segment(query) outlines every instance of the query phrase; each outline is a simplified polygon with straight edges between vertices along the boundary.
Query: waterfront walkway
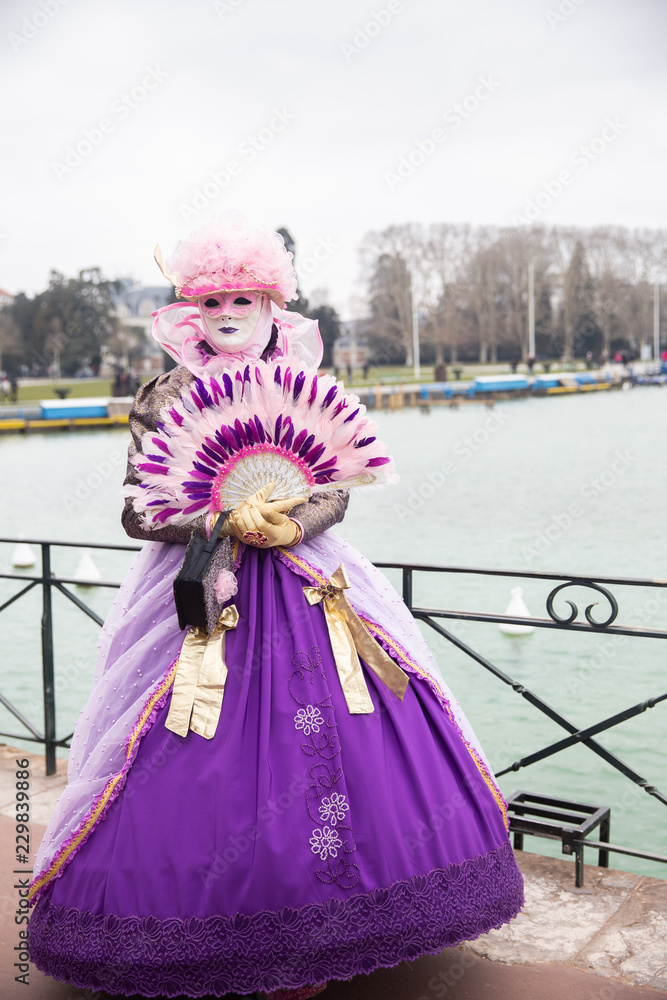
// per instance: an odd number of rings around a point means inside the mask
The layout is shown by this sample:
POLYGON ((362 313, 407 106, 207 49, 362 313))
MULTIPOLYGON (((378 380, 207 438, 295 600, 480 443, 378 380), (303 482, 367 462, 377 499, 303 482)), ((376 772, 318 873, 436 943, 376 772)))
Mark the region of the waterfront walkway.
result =
MULTIPOLYGON (((667 991, 667 881, 586 865, 584 890, 574 890, 573 862, 522 852, 515 852, 526 882, 526 908, 511 924, 460 947, 345 982, 331 983, 322 1000, 487 1000, 659 1000, 667 991)), ((13 919, 19 896, 14 886, 15 852, 15 759, 27 752, 0 745, 0 862, 3 880, 0 884, 0 1000, 111 1000, 110 995, 54 982, 31 965, 28 986, 14 981, 18 928, 13 919)), ((35 852, 54 803, 65 785, 65 760, 59 757, 56 775, 45 778, 44 758, 31 752, 31 850, 35 852)))

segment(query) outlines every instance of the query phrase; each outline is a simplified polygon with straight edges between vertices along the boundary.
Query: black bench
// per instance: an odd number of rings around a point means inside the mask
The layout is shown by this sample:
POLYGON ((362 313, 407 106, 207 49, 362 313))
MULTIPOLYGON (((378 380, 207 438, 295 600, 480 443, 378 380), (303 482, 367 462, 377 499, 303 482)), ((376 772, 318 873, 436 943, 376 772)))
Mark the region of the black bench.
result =
MULTIPOLYGON (((580 889, 584 883, 584 838, 599 826, 599 842, 609 843, 610 825, 610 807, 598 806, 534 794, 524 791, 516 791, 507 800, 509 821, 515 849, 522 850, 524 834, 562 841, 562 854, 575 855, 575 886, 580 889)), ((609 855, 607 850, 599 848, 598 865, 607 868, 609 855)))

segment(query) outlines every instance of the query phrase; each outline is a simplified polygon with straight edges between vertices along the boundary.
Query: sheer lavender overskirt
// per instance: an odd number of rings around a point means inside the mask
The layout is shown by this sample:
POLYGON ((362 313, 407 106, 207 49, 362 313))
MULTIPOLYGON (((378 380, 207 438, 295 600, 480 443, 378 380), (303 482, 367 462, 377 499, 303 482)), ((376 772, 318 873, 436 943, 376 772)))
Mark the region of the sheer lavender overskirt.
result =
POLYGON ((112 777, 122 772, 127 764, 126 744, 152 692, 159 684, 169 663, 179 655, 184 635, 178 626, 173 596, 173 580, 183 560, 185 546, 149 541, 136 556, 109 611, 100 634, 99 652, 92 690, 75 726, 68 761, 68 784, 56 804, 37 854, 34 868, 35 878, 47 870, 58 853, 76 832, 112 777), (156 653, 152 659, 145 658, 146 648, 156 653))
MULTIPOLYGON (((36 857, 34 880, 45 873, 61 850, 76 833, 113 776, 127 773, 132 762, 127 746, 131 733, 136 730, 146 705, 164 677, 167 667, 178 656, 184 635, 179 629, 173 599, 173 580, 182 561, 185 546, 148 542, 134 561, 109 612, 101 633, 99 657, 92 692, 76 725, 69 757, 67 786, 56 805, 36 857), (145 653, 152 648, 155 656, 147 660, 145 653)), ((443 681, 433 657, 412 616, 386 577, 355 549, 330 530, 289 550, 329 577, 343 561, 352 587, 346 593, 356 612, 389 629, 393 638, 440 688, 464 736, 486 764, 483 752, 473 731, 454 696, 443 681)), ((143 727, 152 723, 156 711, 143 727)))

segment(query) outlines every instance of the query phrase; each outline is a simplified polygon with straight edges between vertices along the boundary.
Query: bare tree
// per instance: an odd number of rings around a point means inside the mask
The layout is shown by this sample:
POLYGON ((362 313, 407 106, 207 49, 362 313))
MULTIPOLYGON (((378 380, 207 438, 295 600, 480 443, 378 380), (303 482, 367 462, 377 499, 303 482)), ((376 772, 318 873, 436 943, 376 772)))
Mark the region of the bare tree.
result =
POLYGON ((667 259, 666 243, 667 235, 663 230, 634 230, 630 237, 630 258, 632 266, 631 289, 629 300, 628 318, 630 325, 628 335, 634 342, 633 347, 652 343, 654 285, 664 276, 667 259))
POLYGON ((590 267, 593 286, 593 309, 598 327, 601 333, 603 357, 607 359, 611 356, 611 343, 614 336, 619 330, 622 313, 627 302, 630 266, 629 254, 630 248, 627 230, 608 226, 600 226, 586 234, 587 259, 590 267))
POLYGON ((364 239, 361 249, 362 263, 369 289, 369 305, 371 314, 368 327, 368 334, 377 359, 379 346, 382 341, 386 342, 385 354, 387 360, 405 360, 407 364, 413 364, 412 337, 412 288, 414 277, 409 267, 410 256, 418 242, 416 232, 420 227, 407 225, 390 227, 382 232, 370 232, 364 239))
POLYGON ((467 306, 469 296, 461 278, 472 250, 472 235, 469 225, 438 223, 431 225, 425 235, 422 248, 420 274, 420 303, 426 315, 424 330, 425 339, 434 345, 436 363, 444 361, 445 348, 449 348, 451 361, 456 362, 459 345, 467 332, 461 322, 461 310, 467 306))
POLYGON ((498 241, 498 235, 495 229, 485 228, 479 231, 476 251, 468 262, 467 279, 470 296, 470 303, 475 317, 479 349, 479 362, 497 362, 497 353, 502 321, 502 315, 500 310, 501 292, 502 249, 498 241))

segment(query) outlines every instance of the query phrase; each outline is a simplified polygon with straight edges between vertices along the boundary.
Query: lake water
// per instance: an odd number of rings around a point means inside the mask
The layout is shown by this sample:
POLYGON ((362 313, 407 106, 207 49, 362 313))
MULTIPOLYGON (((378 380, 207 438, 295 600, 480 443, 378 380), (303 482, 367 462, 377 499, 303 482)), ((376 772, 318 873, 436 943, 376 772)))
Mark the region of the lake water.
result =
MULTIPOLYGON (((667 578, 667 534, 662 513, 667 487, 664 432, 667 392, 656 387, 627 391, 508 401, 489 409, 479 406, 374 413, 397 464, 401 482, 391 488, 353 491, 346 519, 336 530, 372 560, 628 578, 667 578)), ((128 432, 124 429, 0 437, 2 535, 130 545, 119 522, 128 432)), ((495 624, 443 622, 446 627, 581 728, 667 690, 666 647, 659 639, 634 639, 542 629, 517 639, 502 635, 495 624)), ((508 794, 516 788, 612 806, 612 841, 667 854, 666 809, 586 748, 576 747, 500 780, 501 789, 508 794)), ((563 730, 447 641, 423 626, 443 674, 463 705, 496 770, 564 736, 563 730)), ((36 588, 0 616, 2 692, 41 727, 40 595, 36 588)), ((95 661, 98 628, 62 596, 55 594, 58 735, 70 733, 88 693, 95 661)), ((423 575, 416 580, 414 598, 417 605, 503 613, 512 587, 521 584, 530 612, 543 618, 550 582, 455 574, 423 575)), ((665 758, 667 701, 598 739, 666 793, 665 758)), ((667 629, 667 590, 612 586, 620 607, 619 623, 667 629)), ((122 580, 132 552, 93 553, 105 580, 122 580)), ((567 614, 566 596, 582 607, 599 598, 594 614, 604 619, 609 608, 603 596, 581 589, 566 591, 556 611, 567 614)), ((614 856, 612 865, 665 878, 665 866, 614 856)), ((54 571, 65 576, 74 572, 81 550, 54 550, 54 571)), ((78 592, 103 618, 115 592, 103 589, 78 592)), ((0 730, 18 734, 20 726, 0 705, 0 730)), ((558 845, 527 838, 526 848, 558 854, 558 845)), ((0 603, 17 590, 13 581, 0 581, 0 603)), ((1 545, 0 564, 8 572, 11 546, 1 545)), ((387 572, 398 587, 399 573, 387 572)))

